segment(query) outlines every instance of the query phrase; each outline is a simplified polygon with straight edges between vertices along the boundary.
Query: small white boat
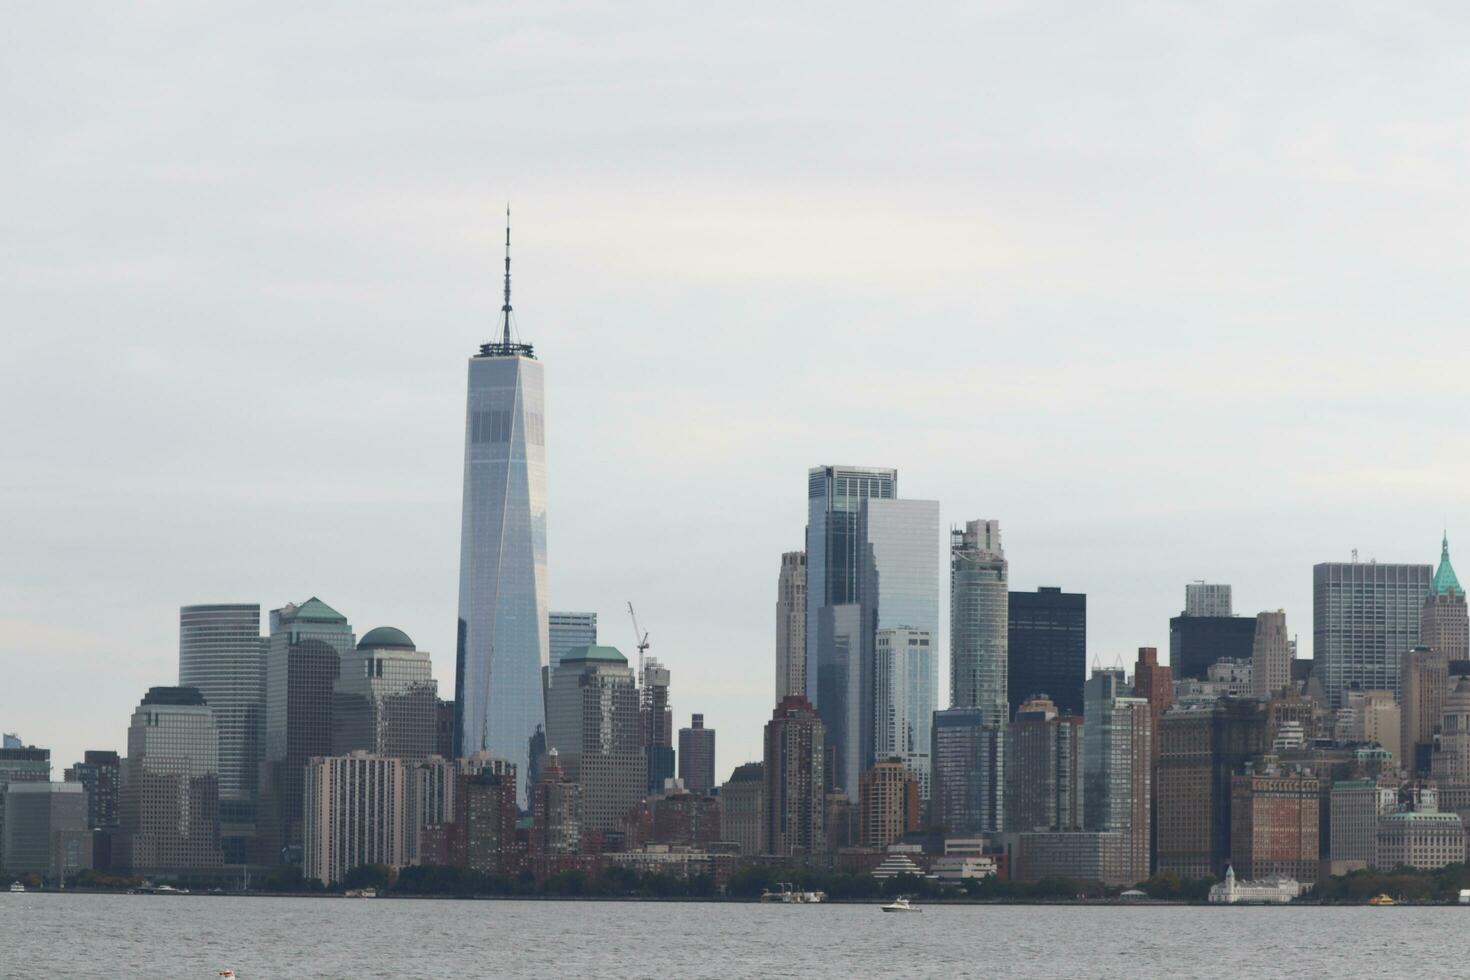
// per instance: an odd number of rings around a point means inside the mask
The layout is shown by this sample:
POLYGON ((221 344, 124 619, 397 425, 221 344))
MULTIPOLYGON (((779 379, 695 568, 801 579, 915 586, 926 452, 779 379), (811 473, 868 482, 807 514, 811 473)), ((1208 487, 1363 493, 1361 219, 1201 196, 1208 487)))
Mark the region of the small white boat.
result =
POLYGON ((900 896, 890 903, 881 907, 882 912, 921 912, 921 909, 911 904, 907 897, 900 896))
POLYGON ((27 890, 24 885, 24 884, 18 881, 15 881, 10 884, 9 889, 10 893, 25 893, 27 890))

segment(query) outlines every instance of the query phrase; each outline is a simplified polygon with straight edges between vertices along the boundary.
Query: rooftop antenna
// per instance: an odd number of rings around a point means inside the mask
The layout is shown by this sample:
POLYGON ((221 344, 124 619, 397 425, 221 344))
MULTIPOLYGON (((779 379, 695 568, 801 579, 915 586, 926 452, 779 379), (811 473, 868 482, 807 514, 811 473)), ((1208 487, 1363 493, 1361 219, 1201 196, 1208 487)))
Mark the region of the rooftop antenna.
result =
POLYGON ((503 319, 503 329, 502 344, 508 348, 510 344, 510 320, 512 309, 511 301, 510 212, 510 206, 507 202, 506 215, 506 236, 505 249, 504 296, 502 309, 503 319))

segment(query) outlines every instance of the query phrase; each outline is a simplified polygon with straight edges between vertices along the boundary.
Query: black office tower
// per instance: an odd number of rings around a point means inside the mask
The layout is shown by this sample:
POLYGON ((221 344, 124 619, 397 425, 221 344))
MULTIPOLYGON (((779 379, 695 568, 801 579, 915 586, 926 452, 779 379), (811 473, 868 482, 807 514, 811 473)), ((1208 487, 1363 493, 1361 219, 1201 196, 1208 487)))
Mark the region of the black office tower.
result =
POLYGON ((1083 689, 1086 667, 1086 595, 1081 593, 1063 593, 1059 587, 1043 587, 1034 592, 1009 592, 1008 669, 1007 695, 1012 719, 1020 704, 1034 695, 1046 693, 1061 712, 1080 716, 1083 712, 1083 689))
POLYGON ((1180 615, 1170 619, 1170 665, 1175 680, 1190 678, 1204 680, 1209 666, 1222 659, 1251 660, 1257 619, 1253 616, 1194 616, 1180 615))

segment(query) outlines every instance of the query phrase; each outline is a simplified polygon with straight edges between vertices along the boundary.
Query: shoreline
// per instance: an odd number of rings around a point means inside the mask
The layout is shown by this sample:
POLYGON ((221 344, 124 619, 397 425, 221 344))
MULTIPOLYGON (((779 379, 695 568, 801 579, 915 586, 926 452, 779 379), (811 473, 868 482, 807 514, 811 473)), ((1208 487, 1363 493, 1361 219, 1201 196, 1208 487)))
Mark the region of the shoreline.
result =
MULTIPOLYGON (((778 905, 783 903, 764 903, 756 899, 708 897, 653 897, 631 896, 520 895, 384 894, 370 899, 348 896, 339 892, 300 892, 236 891, 217 893, 205 891, 160 895, 105 889, 73 888, 69 889, 37 888, 13 895, 109 895, 149 899, 208 898, 288 898, 361 901, 371 900, 438 901, 508 901, 744 905, 778 905)), ((1296 902, 1292 903, 1215 903, 1168 899, 1054 899, 1031 901, 1002 899, 980 900, 927 899, 918 904, 922 907, 972 907, 1027 906, 1103 908, 1182 908, 1189 907, 1246 908, 1352 908, 1373 907, 1363 903, 1296 902)), ((881 901, 870 899, 840 899, 811 904, 831 906, 879 906, 881 901)), ((1424 902, 1420 903, 1398 903, 1391 908, 1435 908, 1462 907, 1459 902, 1424 902)))

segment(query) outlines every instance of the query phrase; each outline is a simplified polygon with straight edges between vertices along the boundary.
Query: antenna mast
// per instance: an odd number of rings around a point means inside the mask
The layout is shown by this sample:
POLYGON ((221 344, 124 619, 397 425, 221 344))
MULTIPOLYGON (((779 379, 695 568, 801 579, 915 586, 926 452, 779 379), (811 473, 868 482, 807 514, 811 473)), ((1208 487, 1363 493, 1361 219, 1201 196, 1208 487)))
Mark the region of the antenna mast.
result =
POLYGON ((508 348, 511 342, 510 333, 510 319, 512 310, 511 297, 510 214, 510 207, 507 203, 506 214, 506 228, 504 286, 504 296, 502 309, 503 319, 503 329, 502 344, 508 348))

